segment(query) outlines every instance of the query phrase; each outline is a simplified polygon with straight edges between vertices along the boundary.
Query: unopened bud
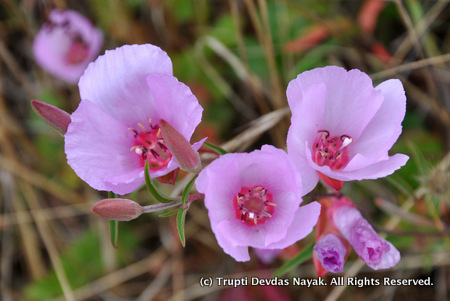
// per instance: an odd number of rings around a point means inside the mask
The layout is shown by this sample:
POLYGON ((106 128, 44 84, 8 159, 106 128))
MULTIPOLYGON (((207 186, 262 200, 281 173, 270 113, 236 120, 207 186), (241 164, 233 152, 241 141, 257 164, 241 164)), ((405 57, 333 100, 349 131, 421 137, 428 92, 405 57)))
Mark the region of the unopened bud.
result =
POLYGON ((41 101, 37 100, 32 100, 31 103, 33 108, 40 118, 46 123, 63 135, 67 132, 67 129, 71 121, 70 114, 56 107, 41 101))
POLYGON ((129 221, 134 219, 138 217, 143 213, 144 209, 140 205, 133 201, 127 199, 113 198, 111 199, 105 199, 96 203, 93 207, 92 210, 94 213, 103 218, 110 220, 125 221, 129 221))
POLYGON ((165 143, 167 147, 171 153, 176 159, 181 169, 189 172, 196 173, 200 172, 201 168, 201 163, 199 154, 193 148, 184 136, 180 133, 171 125, 167 122, 161 118, 160 123, 160 127, 163 138, 165 143))

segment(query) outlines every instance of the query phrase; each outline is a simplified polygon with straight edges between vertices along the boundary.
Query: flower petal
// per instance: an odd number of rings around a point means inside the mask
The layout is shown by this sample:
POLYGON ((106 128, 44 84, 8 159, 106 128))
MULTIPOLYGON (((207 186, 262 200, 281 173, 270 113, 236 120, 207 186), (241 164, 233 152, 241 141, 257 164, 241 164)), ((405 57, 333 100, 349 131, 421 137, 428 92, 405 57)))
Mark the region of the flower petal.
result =
POLYGON ((152 73, 163 73, 172 75, 172 63, 166 53, 158 47, 148 44, 143 45, 126 45, 107 52, 89 65, 80 79, 79 86, 81 99, 88 99, 97 104, 106 113, 121 123, 129 127, 136 127, 137 123, 148 124, 149 118, 155 118, 151 115, 154 111, 155 102, 147 84, 147 76, 152 73))
MULTIPOLYGON (((347 72, 344 68, 333 66, 328 66, 323 68, 318 68, 301 73, 294 81, 297 81, 298 90, 303 91, 313 85, 321 83, 325 84, 326 90, 326 96, 323 115, 323 128, 316 130, 328 130, 332 136, 347 135, 354 139, 358 139, 361 133, 377 111, 383 100, 383 96, 381 92, 373 88, 372 81, 368 75, 358 70, 354 69, 347 72)), ((315 98, 308 99, 304 98, 302 101, 308 101, 315 102, 315 98)), ((295 107, 292 107, 292 101, 288 99, 291 108, 297 110, 295 107)), ((304 112, 304 114, 309 114, 309 112, 304 112)))
MULTIPOLYGON (((349 147, 349 156, 351 157, 359 152, 369 158, 377 159, 386 156, 388 151, 397 140, 402 130, 401 122, 404 118, 406 110, 406 96, 401 82, 397 78, 383 82, 375 88, 382 92, 384 97, 383 103, 375 115, 366 127, 359 139, 354 141, 354 144, 349 147)), ((345 170, 349 170, 348 166, 345 170)))
POLYGON ((305 237, 310 234, 317 222, 320 214, 321 206, 318 202, 313 202, 306 205, 299 207, 295 213, 295 216, 291 224, 288 229, 285 237, 278 241, 270 244, 265 247, 267 248, 277 248, 281 249, 291 245, 297 241, 305 237))
POLYGON ((130 151, 132 144, 132 134, 126 126, 113 119, 98 106, 88 100, 83 100, 77 109, 71 116, 71 122, 65 135, 65 150, 67 157, 68 163, 82 180, 86 182, 92 187, 99 190, 113 191, 118 194, 125 194, 131 192, 143 183, 143 172, 136 155, 130 151))
POLYGON ((157 73, 151 74, 146 77, 147 84, 154 100, 155 112, 157 112, 153 118, 157 121, 163 119, 171 125, 189 141, 196 127, 201 121, 203 108, 199 104, 197 99, 192 93, 188 86, 180 82, 174 77, 168 74, 157 73))

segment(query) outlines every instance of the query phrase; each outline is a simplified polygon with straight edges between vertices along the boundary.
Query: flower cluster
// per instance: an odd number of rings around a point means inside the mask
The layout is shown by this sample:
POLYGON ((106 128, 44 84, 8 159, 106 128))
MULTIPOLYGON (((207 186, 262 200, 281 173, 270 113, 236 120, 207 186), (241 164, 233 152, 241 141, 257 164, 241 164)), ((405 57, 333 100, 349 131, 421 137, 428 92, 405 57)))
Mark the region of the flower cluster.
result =
MULTIPOLYGON (((156 46, 147 45, 126 45, 105 53, 87 67, 78 83, 81 99, 79 106, 71 115, 37 101, 32 103, 40 116, 64 134, 66 152, 68 163, 81 179, 97 190, 111 191, 123 195, 135 190, 145 182, 158 200, 159 194, 149 179, 167 175, 178 168, 198 174, 195 184, 198 194, 188 195, 194 180, 188 184, 181 198, 160 200, 169 204, 142 206, 130 200, 113 198, 99 202, 94 208, 94 212, 107 219, 126 221, 136 218, 142 213, 177 207, 180 237, 184 245, 184 218, 192 200, 203 198, 216 239, 224 251, 238 261, 250 261, 249 247, 255 248, 257 253, 269 254, 264 260, 269 261, 283 249, 306 237, 317 224, 314 260, 320 276, 328 272, 341 272, 351 248, 373 269, 390 268, 399 261, 400 255, 393 245, 379 236, 362 216, 349 199, 333 197, 301 206, 304 195, 314 189, 320 179, 336 190, 340 190, 344 181, 380 178, 390 174, 405 164, 409 158, 401 153, 389 157, 388 152, 401 133, 401 123, 405 113, 406 99, 400 80, 389 80, 375 87, 364 72, 332 66, 304 72, 291 82, 287 89, 287 98, 292 112, 291 125, 287 138, 287 152, 269 145, 248 153, 227 153, 219 148, 221 155, 203 169, 197 151, 205 140, 191 145, 189 141, 196 127, 200 123, 203 110, 189 88, 172 75, 172 61, 165 52, 156 46)), ((80 63, 89 56, 79 49, 92 44, 84 34, 77 34, 71 22, 53 18, 48 34, 55 31, 67 34, 70 38, 62 60, 67 64, 80 63)))

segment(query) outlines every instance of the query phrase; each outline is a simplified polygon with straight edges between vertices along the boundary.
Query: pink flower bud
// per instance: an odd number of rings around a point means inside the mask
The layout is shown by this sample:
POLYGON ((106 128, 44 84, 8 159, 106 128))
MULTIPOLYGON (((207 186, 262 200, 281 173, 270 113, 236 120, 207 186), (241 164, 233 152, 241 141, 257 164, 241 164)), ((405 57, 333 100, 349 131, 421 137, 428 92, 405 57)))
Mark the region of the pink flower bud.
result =
POLYGON ((115 198, 113 199, 105 199, 96 203, 92 209, 94 213, 103 218, 110 220, 125 221, 129 221, 134 219, 141 215, 144 211, 140 205, 133 201, 126 199, 115 198))
POLYGON ((51 126, 61 134, 64 135, 67 131, 68 126, 71 121, 70 114, 56 107, 41 101, 37 100, 32 100, 31 103, 33 108, 40 118, 46 123, 51 126))
POLYGON ((162 118, 160 121, 160 127, 164 141, 167 147, 171 153, 176 159, 181 169, 190 172, 196 173, 200 172, 201 168, 201 163, 199 155, 193 148, 184 136, 180 133, 171 125, 162 118))

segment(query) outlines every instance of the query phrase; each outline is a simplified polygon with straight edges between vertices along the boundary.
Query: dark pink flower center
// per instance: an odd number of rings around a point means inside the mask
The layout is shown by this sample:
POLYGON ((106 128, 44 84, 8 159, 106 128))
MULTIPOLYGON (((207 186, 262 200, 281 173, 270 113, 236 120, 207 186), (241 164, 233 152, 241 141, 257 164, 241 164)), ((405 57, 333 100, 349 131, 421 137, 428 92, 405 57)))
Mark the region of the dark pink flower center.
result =
POLYGON ((155 171, 160 170, 166 167, 172 158, 172 155, 166 146, 160 130, 159 125, 152 125, 150 120, 149 125, 150 129, 146 129, 142 124, 138 124, 142 131, 139 132, 133 128, 129 128, 134 132, 134 146, 130 149, 133 151, 140 157, 141 165, 144 166, 147 159, 149 163, 149 169, 155 171))
POLYGON ((87 44, 80 38, 82 37, 76 38, 77 37, 73 38, 72 39, 71 44, 65 58, 67 64, 72 65, 80 63, 84 61, 85 61, 89 54, 89 48, 87 44))
POLYGON ((233 202, 235 209, 236 218, 240 219, 244 223, 249 226, 253 226, 255 225, 264 223, 268 218, 272 217, 273 212, 276 205, 272 201, 272 195, 268 193, 266 189, 261 186, 256 186, 252 188, 242 187, 240 192, 234 197, 233 202))
POLYGON ((338 170, 344 168, 349 162, 347 146, 354 140, 352 138, 346 135, 336 136, 330 137, 329 131, 323 130, 319 130, 316 135, 313 145, 312 151, 313 161, 320 166, 328 165, 332 170, 338 170))

